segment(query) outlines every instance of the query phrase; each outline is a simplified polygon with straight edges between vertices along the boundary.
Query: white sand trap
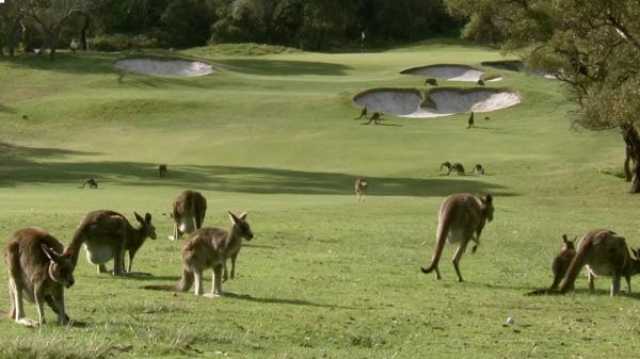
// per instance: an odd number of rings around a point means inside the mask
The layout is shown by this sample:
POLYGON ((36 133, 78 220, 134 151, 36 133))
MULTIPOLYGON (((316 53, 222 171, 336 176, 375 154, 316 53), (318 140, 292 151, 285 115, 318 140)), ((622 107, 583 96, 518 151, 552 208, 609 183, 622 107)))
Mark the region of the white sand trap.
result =
POLYGON ((125 59, 116 62, 115 67, 120 70, 154 76, 166 76, 189 77, 205 76, 214 72, 213 68, 209 65, 205 63, 195 61, 177 60, 172 60, 144 59, 125 59))
POLYGON ((443 88, 431 90, 429 101, 424 101, 419 90, 385 89, 365 91, 354 98, 354 102, 361 107, 367 107, 370 112, 382 112, 402 117, 417 118, 427 118, 440 117, 469 112, 490 112, 514 106, 521 102, 520 96, 514 92, 503 90, 479 88, 473 89, 460 89, 443 88))
MULTIPOLYGON (((464 65, 448 65, 443 64, 439 65, 434 65, 411 68, 400 72, 403 74, 416 75, 431 78, 441 79, 451 81, 474 82, 478 82, 484 74, 484 72, 470 66, 464 65)), ((491 81, 499 81, 503 79, 501 77, 490 80, 491 81)))

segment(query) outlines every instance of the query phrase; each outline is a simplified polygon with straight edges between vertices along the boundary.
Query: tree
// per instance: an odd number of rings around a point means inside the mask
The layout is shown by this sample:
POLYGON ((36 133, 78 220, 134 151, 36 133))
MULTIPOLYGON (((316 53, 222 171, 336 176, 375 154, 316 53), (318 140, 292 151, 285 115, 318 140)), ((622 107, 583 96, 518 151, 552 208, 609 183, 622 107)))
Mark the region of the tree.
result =
POLYGON ((579 106, 579 111, 573 120, 576 125, 593 130, 620 128, 629 160, 634 160, 633 177, 631 193, 640 193, 640 147, 640 139, 637 128, 640 123, 640 24, 637 20, 640 15, 640 2, 632 0, 604 0, 594 1, 572 0, 555 1, 551 0, 482 0, 474 3, 475 8, 460 0, 449 0, 449 8, 454 7, 468 16, 474 17, 481 10, 491 9, 491 20, 504 38, 500 43, 506 51, 518 51, 530 66, 557 74, 559 79, 569 85, 571 97, 579 106))
POLYGON ((6 0, 4 4, 0 4, 0 53, 3 53, 3 47, 7 46, 10 56, 14 56, 18 34, 18 33, 21 28, 21 24, 24 17, 23 9, 24 3, 19 0, 6 0))
POLYGON ((90 1, 86 0, 24 0, 25 5, 24 12, 25 16, 32 20, 44 38, 46 47, 49 49, 50 58, 54 59, 60 35, 64 25, 75 15, 83 14, 90 1))

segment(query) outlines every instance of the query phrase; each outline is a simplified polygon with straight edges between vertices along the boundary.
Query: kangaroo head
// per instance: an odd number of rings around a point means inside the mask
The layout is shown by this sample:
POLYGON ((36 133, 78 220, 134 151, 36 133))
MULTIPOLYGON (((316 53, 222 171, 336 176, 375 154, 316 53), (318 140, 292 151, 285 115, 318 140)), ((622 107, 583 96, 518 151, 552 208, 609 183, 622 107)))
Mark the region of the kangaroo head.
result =
POLYGON ((577 239, 577 235, 573 240, 569 240, 567 235, 565 234, 562 235, 563 241, 563 250, 571 249, 575 249, 575 242, 577 239))
POLYGON ((42 244, 41 248, 50 261, 49 264, 48 272, 50 279, 57 283, 64 285, 66 288, 70 288, 75 282, 73 275, 74 265, 72 259, 68 256, 63 255, 58 253, 53 249, 44 244, 42 244))
POLYGON ((140 229, 143 234, 144 237, 148 237, 154 240, 157 238, 156 232, 155 228, 151 222, 152 218, 150 213, 146 213, 144 218, 141 216, 136 212, 134 212, 135 217, 138 222, 139 222, 141 226, 140 229))
POLYGON ((493 205, 493 198, 491 194, 486 194, 481 200, 483 204, 485 217, 490 223, 493 219, 494 208, 493 205))
POLYGON ((228 211, 230 219, 233 225, 239 236, 246 239, 250 241, 254 237, 252 232, 249 224, 246 220, 248 214, 245 212, 238 216, 229 211, 228 211))

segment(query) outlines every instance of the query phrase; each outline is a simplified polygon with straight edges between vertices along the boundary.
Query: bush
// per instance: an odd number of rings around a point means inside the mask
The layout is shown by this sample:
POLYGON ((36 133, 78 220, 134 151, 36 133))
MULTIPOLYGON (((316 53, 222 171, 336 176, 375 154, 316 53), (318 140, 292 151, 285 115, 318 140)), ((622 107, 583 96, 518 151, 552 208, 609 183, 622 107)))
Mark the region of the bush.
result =
POLYGON ((151 37, 147 35, 141 35, 131 36, 124 34, 114 34, 112 35, 101 35, 94 38, 91 42, 93 49, 100 51, 119 51, 131 49, 154 48, 160 47, 160 41, 155 37, 151 37))

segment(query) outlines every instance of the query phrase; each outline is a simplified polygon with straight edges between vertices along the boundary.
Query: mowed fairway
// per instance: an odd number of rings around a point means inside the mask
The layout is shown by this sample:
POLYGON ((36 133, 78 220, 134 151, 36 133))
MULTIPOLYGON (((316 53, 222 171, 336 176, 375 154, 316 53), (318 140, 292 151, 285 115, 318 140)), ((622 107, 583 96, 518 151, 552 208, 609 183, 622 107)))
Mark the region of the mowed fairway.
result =
MULTIPOLYGON (((628 184, 610 173, 621 173, 625 150, 618 132, 572 131, 568 114, 574 109, 559 82, 502 70, 505 80, 488 86, 512 88, 522 94, 523 104, 476 118, 477 129, 466 130, 467 114, 430 120, 387 117, 386 126, 364 126, 352 119, 360 112, 350 101, 357 92, 374 87, 422 87, 423 78, 398 74, 408 67, 440 63, 474 64, 502 58, 497 51, 450 42, 428 43, 381 52, 333 54, 291 52, 248 57, 249 46, 189 49, 181 54, 209 61, 220 71, 208 77, 184 79, 126 75, 120 83, 112 65, 119 54, 63 54, 54 62, 31 58, 0 62, 0 242, 5 243, 13 231, 26 226, 42 226, 67 245, 83 215, 94 209, 113 209, 133 220, 133 211, 151 213, 160 238, 147 241, 137 256, 133 271, 151 272, 153 277, 117 278, 98 274, 82 253, 76 272, 76 285, 65 292, 69 317, 80 324, 70 328, 57 327, 54 314, 46 308, 48 324, 38 330, 20 327, 8 319, 0 320, 0 353, 6 358, 33 357, 50 353, 52 358, 161 357, 373 358, 468 357, 478 358, 631 357, 639 353, 639 295, 608 297, 609 277, 596 280, 597 295, 589 295, 584 275, 576 281, 577 292, 566 296, 526 297, 525 292, 551 284, 551 260, 559 250, 563 232, 572 237, 600 227, 615 229, 634 247, 640 246, 637 197, 627 194, 628 184), (209 202, 205 226, 229 226, 226 210, 247 211, 255 237, 239 254, 237 278, 222 287, 234 295, 214 300, 185 293, 145 290, 143 286, 175 284, 181 271, 180 243, 167 240, 173 226, 167 216, 173 199, 184 189, 202 190, 209 202), (494 193, 495 221, 486 225, 477 254, 466 253, 460 267, 466 283, 458 283, 450 260, 453 247, 447 247, 440 266, 442 282, 418 269, 431 259, 439 205, 447 194, 466 191, 494 193), (488 176, 444 177, 437 171, 441 161, 462 161, 469 171, 476 162, 485 166, 488 176), (353 194, 354 177, 366 176, 371 184, 366 202, 357 203, 353 194), (94 175, 100 183, 99 190, 79 189, 82 180, 94 175), (169 177, 160 180, 155 169, 160 162, 169 164, 169 177), (508 316, 514 319, 514 326, 502 326, 508 316)), ((33 304, 25 303, 28 318, 38 318, 33 304)), ((0 309, 8 310, 8 295, 0 295, 0 309)), ((8 276, 3 261, 0 279, 5 284, 8 276)), ((206 273, 205 290, 210 290, 210 272, 206 273)))

